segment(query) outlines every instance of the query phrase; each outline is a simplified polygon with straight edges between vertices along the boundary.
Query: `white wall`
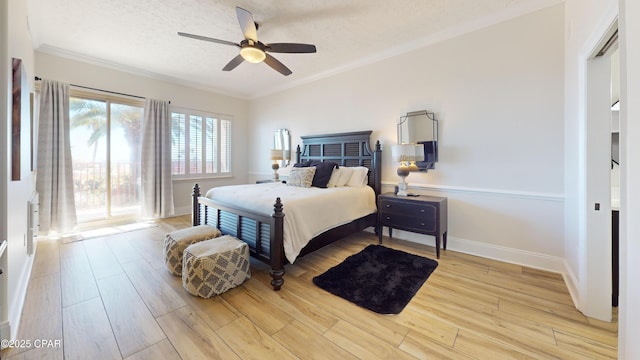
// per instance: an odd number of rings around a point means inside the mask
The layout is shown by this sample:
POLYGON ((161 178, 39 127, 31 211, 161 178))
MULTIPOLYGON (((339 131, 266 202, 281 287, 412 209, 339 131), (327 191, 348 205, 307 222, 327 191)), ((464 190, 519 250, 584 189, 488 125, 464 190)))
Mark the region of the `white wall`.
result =
POLYGON ((174 201, 176 214, 191 214, 190 201, 193 183, 198 182, 204 190, 214 186, 242 183, 247 181, 247 144, 245 140, 247 132, 248 100, 245 100, 174 84, 164 81, 134 74, 105 66, 72 60, 71 59, 40 52, 36 52, 36 75, 40 77, 95 88, 151 98, 170 100, 173 107, 201 110, 233 116, 232 133, 233 144, 232 163, 233 178, 222 178, 215 180, 184 180, 174 181, 174 201))
POLYGON ((7 107, 3 113, 2 134, 4 138, 2 142, 6 148, 0 153, 2 157, 0 175, 3 179, 3 187, 0 191, 0 198, 3 203, 0 214, 3 218, 3 231, 0 235, 8 240, 6 259, 2 264, 5 270, 4 278, 6 282, 3 287, 0 299, 2 311, 0 315, 0 338, 4 339, 15 336, 16 325, 19 321, 31 267, 33 256, 28 256, 25 242, 27 229, 27 203, 32 194, 33 188, 33 180, 30 169, 30 120, 28 112, 29 98, 23 99, 21 130, 21 181, 11 181, 11 140, 11 58, 21 58, 27 77, 27 93, 33 90, 33 67, 34 59, 29 32, 27 26, 27 15, 26 3, 20 0, 10 0, 2 5, 8 7, 2 15, 8 17, 1 22, 7 25, 9 37, 6 41, 0 41, 0 46, 6 47, 5 59, 7 66, 1 67, 5 73, 1 84, 7 91, 3 99, 7 107))
POLYGON ((621 208, 620 251, 620 291, 618 355, 620 359, 640 359, 640 344, 637 337, 640 332, 640 283, 635 276, 640 273, 640 225, 637 220, 640 214, 640 145, 638 141, 640 134, 640 49, 637 45, 640 41, 640 2, 633 0, 620 0, 620 13, 621 49, 620 53, 621 65, 621 132, 625 137, 621 145, 621 160, 627 165, 621 168, 621 208))
MULTIPOLYGON (((294 149, 301 135, 363 130, 374 130, 372 138, 383 143, 383 180, 388 191, 398 180, 387 148, 396 141, 396 122, 405 112, 423 109, 433 110, 440 121, 439 161, 434 171, 423 174, 411 174, 407 179, 411 187, 449 198, 449 248, 558 271, 562 270, 563 246, 563 81, 564 12, 562 4, 407 53, 252 101, 250 115, 252 131, 251 141, 256 144, 249 156, 251 176, 255 178, 270 176, 268 154, 274 129, 284 127, 291 131, 294 149)), ((433 244, 433 238, 399 232, 399 236, 433 244)))

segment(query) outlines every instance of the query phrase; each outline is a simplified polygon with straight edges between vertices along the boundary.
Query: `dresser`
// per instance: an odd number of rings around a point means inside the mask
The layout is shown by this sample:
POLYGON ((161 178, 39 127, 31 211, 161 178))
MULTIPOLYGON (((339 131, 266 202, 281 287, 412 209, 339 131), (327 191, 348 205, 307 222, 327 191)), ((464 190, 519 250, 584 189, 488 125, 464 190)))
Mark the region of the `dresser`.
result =
POLYGON ((389 230, 389 237, 391 238, 393 228, 411 232, 434 236, 436 244, 436 257, 440 258, 440 245, 442 240, 443 247, 446 251, 447 231, 447 198, 422 195, 416 197, 404 196, 398 196, 393 193, 385 193, 378 196, 379 242, 382 243, 382 227, 387 226, 389 230))

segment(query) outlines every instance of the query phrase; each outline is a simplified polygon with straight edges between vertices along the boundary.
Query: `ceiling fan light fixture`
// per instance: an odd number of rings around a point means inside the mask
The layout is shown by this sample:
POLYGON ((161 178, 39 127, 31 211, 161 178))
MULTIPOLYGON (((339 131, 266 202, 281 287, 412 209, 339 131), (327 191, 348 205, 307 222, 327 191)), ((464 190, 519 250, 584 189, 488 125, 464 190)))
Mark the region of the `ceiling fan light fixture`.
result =
POLYGON ((233 58, 221 69, 224 71, 231 71, 245 61, 252 63, 259 63, 263 62, 276 71, 285 76, 291 75, 292 71, 274 57, 265 53, 316 53, 316 45, 295 43, 271 43, 266 45, 257 39, 258 24, 254 20, 251 12, 240 7, 236 7, 236 13, 240 27, 244 35, 244 39, 239 43, 202 36, 188 33, 178 32, 178 35, 204 41, 233 46, 240 48, 240 53, 233 58))
POLYGON ((258 48, 250 46, 246 46, 241 49, 240 52, 241 55, 244 60, 251 63, 259 63, 263 61, 266 57, 266 56, 265 52, 258 48))

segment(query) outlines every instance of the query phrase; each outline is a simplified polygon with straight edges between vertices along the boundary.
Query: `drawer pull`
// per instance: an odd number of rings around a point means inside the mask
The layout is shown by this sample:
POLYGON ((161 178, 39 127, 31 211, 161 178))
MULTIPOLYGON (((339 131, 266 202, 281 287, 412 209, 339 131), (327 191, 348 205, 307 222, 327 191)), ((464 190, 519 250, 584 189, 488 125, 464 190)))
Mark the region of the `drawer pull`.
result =
POLYGON ((390 220, 391 219, 388 215, 386 218, 386 220, 390 220))
POLYGON ((386 204, 386 207, 389 208, 392 206, 390 204, 386 204))
POLYGON ((425 226, 425 223, 420 223, 421 226, 425 226))
POLYGON ((424 209, 420 209, 420 212, 423 213, 426 211, 424 209))

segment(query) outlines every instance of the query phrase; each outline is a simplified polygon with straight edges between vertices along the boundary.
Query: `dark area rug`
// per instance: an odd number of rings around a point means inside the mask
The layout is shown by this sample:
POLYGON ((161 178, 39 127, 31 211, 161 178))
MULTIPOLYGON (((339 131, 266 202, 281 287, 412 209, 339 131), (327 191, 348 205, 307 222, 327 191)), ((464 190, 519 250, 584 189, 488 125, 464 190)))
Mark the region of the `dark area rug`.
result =
POLYGON ((437 261, 402 251, 388 248, 380 245, 369 245, 360 252, 347 258, 340 264, 313 278, 314 284, 331 293, 372 311, 383 314, 396 314, 400 313, 438 265, 437 261))

